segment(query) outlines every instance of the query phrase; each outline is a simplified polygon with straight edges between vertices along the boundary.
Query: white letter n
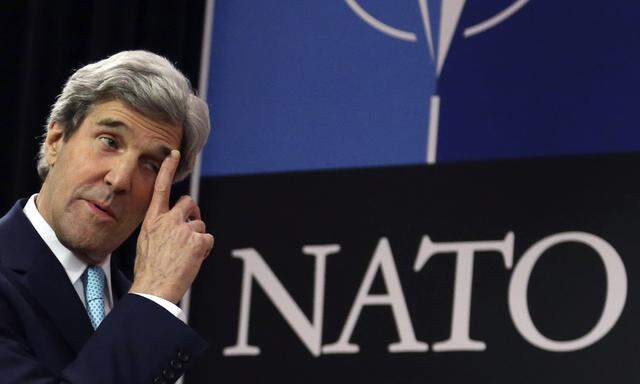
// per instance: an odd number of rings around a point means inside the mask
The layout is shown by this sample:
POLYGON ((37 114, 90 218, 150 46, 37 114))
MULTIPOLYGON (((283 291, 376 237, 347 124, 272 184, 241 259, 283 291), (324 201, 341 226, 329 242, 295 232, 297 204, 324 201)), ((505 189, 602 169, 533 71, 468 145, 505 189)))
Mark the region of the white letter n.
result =
POLYGON ((329 245, 303 246, 302 252, 316 257, 313 317, 313 323, 311 323, 257 251, 252 248, 237 249, 232 251, 232 256, 243 260, 244 266, 237 344, 223 349, 223 355, 227 356, 242 355, 259 355, 260 349, 256 346, 248 345, 248 337, 252 284, 254 279, 267 295, 277 309, 311 353, 315 356, 320 356, 322 334, 325 280, 325 268, 327 255, 339 252, 341 246, 334 244, 329 245))

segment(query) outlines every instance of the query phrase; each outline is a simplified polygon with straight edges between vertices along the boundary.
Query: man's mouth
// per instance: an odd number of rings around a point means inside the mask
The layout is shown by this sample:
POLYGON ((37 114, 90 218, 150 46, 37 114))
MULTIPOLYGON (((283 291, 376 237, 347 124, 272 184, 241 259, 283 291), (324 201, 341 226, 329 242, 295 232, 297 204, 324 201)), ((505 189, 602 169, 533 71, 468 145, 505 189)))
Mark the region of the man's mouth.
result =
POLYGON ((88 200, 84 200, 94 212, 100 216, 104 217, 108 217, 114 220, 116 219, 115 213, 113 211, 109 205, 101 203, 88 200))

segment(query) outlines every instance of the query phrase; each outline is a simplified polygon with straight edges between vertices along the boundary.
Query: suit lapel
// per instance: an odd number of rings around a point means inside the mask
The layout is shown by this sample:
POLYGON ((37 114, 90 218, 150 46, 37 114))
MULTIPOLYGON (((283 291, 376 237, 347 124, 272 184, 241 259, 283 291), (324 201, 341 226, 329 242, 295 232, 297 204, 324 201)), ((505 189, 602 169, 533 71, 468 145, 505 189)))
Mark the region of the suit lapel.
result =
POLYGON ((46 256, 40 257, 38 261, 34 262, 27 275, 27 287, 35 298, 45 310, 70 346, 77 354, 93 332, 87 312, 59 261, 49 252, 46 256))
POLYGON ((86 310, 71 283, 64 269, 60 263, 37 233, 22 211, 25 201, 21 199, 0 222, 0 241, 3 245, 2 256, 2 261, 5 266, 19 273, 26 273, 24 281, 25 288, 46 313, 71 348, 78 353, 93 331, 86 310))

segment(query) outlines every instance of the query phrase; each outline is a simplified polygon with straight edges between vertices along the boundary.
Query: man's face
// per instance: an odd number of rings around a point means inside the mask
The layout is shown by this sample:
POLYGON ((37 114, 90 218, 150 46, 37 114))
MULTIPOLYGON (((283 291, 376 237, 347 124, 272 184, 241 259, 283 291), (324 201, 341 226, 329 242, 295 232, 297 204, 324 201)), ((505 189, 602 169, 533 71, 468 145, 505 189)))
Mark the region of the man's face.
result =
POLYGON ((37 199, 38 210, 52 227, 61 242, 88 263, 99 263, 128 237, 144 217, 152 195, 157 172, 163 160, 172 149, 179 149, 182 137, 182 128, 169 123, 148 118, 119 101, 108 101, 93 106, 76 132, 64 140, 61 127, 54 123, 50 129, 46 140, 47 152, 46 158, 51 167, 37 199))

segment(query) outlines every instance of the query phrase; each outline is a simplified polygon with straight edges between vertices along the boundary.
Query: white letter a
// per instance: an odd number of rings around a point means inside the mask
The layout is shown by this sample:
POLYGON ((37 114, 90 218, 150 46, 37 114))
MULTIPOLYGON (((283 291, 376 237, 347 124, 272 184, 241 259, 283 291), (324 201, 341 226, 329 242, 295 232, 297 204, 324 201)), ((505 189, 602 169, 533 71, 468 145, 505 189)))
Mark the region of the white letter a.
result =
POLYGON ((428 344, 416 340, 395 264, 387 238, 381 238, 375 251, 348 317, 347 321, 337 342, 323 346, 322 351, 326 353, 356 353, 360 350, 358 345, 348 343, 363 308, 366 305, 387 305, 391 308, 395 321, 400 340, 389 345, 389 352, 423 352, 428 350, 428 344), (381 271, 388 294, 381 295, 369 294, 372 284, 379 268, 381 271))

